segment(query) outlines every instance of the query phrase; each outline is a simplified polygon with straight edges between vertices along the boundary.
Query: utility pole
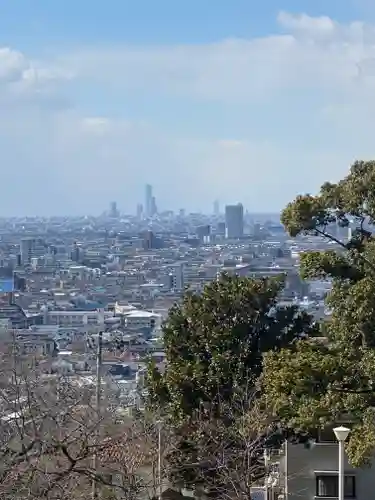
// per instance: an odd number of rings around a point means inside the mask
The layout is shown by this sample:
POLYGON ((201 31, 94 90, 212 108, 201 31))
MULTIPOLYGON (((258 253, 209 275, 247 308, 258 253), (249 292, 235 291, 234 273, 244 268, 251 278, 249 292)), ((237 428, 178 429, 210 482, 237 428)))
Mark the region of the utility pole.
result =
MULTIPOLYGON (((97 342, 96 369, 96 385, 95 404, 97 415, 96 442, 93 450, 92 465, 93 469, 93 473, 96 474, 98 466, 97 463, 97 447, 99 443, 100 431, 101 402, 101 386, 102 364, 102 355, 103 333, 99 331, 97 342)), ((97 482, 94 476, 92 483, 92 499, 95 500, 97 499, 97 482)))
POLYGON ((158 500, 162 500, 162 463, 161 440, 161 435, 162 421, 158 419, 157 423, 158 429, 158 500))

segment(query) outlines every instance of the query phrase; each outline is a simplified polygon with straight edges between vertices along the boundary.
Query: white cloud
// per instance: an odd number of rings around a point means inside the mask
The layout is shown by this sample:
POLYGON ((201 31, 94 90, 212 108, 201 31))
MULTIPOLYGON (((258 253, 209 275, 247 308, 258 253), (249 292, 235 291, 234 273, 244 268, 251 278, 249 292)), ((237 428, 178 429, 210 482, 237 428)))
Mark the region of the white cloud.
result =
POLYGON ((87 133, 96 135, 101 136, 111 133, 112 129, 113 129, 111 120, 107 118, 99 117, 88 117, 83 119, 81 123, 82 127, 82 131, 87 133))
POLYGON ((23 71, 27 70, 29 66, 27 60, 24 55, 17 51, 12 50, 7 47, 0 49, 0 83, 10 83, 19 81, 22 77, 23 71))
MULTIPOLYGON (((48 59, 30 60, 27 55, 8 48, 0 49, 0 161, 3 182, 12 183, 16 171, 18 181, 0 203, 2 212, 49 212, 51 203, 58 203, 54 212, 101 211, 111 199, 117 199, 120 206, 129 209, 142 197, 142 184, 147 181, 154 184, 157 196, 174 209, 183 204, 192 209, 207 208, 216 197, 229 202, 242 201, 251 209, 277 209, 298 191, 313 190, 328 177, 333 180, 344 174, 349 163, 356 156, 370 156, 375 154, 372 138, 372 121, 375 108, 375 27, 358 22, 342 25, 326 17, 313 18, 305 14, 293 15, 283 12, 278 17, 280 28, 286 32, 255 39, 230 39, 211 44, 156 47, 123 47, 78 49, 71 53, 59 53, 48 59), (132 97, 151 96, 169 106, 168 98, 177 96, 180 103, 213 101, 218 105, 225 105, 229 122, 223 135, 217 123, 207 115, 200 115, 209 125, 206 136, 194 133, 194 123, 190 123, 191 132, 180 137, 174 128, 145 123, 144 117, 110 116, 103 113, 107 102, 98 101, 95 93, 99 90, 111 104, 117 99, 130 101, 132 97), (90 114, 82 110, 76 87, 85 88, 91 96, 90 114), (248 115, 242 130, 237 126, 237 104, 245 105, 248 115), (262 114, 267 115, 267 123, 259 130, 262 114), (29 190, 33 185, 36 195, 29 190)), ((180 109, 176 109, 176 123, 185 119, 180 109)))
POLYGON ((232 149, 236 149, 241 147, 242 145, 243 147, 243 142, 239 140, 229 139, 218 140, 217 144, 219 147, 225 150, 232 149))
POLYGON ((56 82, 73 78, 72 74, 56 67, 38 62, 29 60, 25 55, 8 47, 4 47, 0 49, 0 85, 5 85, 7 91, 18 90, 35 90, 39 89, 43 86, 56 82))
POLYGON ((299 32, 303 34, 309 34, 312 36, 332 36, 335 32, 337 28, 337 24, 333 20, 326 16, 316 17, 312 17, 305 14, 293 15, 287 12, 281 11, 278 16, 279 23, 288 30, 299 32))
POLYGON ((259 97, 270 98, 290 87, 299 88, 306 86, 334 91, 337 85, 350 89, 357 84, 358 66, 375 58, 375 28, 360 22, 341 25, 326 17, 313 18, 305 14, 295 15, 281 12, 278 17, 279 24, 287 30, 286 34, 269 36, 253 39, 228 39, 213 44, 151 47, 135 47, 127 46, 108 49, 80 50, 61 58, 60 65, 80 76, 113 87, 143 91, 151 86, 156 90, 179 95, 215 100, 255 102, 259 97))

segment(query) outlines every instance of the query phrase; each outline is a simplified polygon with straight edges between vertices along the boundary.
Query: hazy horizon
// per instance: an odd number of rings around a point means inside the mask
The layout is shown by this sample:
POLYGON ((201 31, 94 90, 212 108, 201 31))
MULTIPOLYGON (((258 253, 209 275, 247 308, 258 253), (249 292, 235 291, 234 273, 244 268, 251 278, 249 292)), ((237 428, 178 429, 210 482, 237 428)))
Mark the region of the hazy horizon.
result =
MULTIPOLYGON (((105 215, 105 212, 95 213, 82 213, 70 214, 70 215, 61 213, 51 214, 27 214, 4 216, 0 215, 0 220, 19 219, 24 219, 28 218, 30 219, 41 218, 45 219, 52 218, 63 218, 67 217, 72 218, 88 218, 92 217, 96 218, 105 215)), ((246 216, 251 218, 254 217, 257 222, 263 222, 269 220, 279 220, 280 216, 280 212, 271 213, 261 212, 250 212, 243 214, 246 216)), ((198 212, 193 211, 185 213, 187 215, 200 213, 203 215, 209 216, 213 215, 212 211, 207 213, 203 212, 198 212)), ((124 212, 119 208, 120 215, 127 216, 136 216, 135 213, 128 212, 124 212)), ((222 211, 220 215, 224 215, 224 211, 222 211)), ((178 215, 178 211, 175 211, 175 214, 178 215)))

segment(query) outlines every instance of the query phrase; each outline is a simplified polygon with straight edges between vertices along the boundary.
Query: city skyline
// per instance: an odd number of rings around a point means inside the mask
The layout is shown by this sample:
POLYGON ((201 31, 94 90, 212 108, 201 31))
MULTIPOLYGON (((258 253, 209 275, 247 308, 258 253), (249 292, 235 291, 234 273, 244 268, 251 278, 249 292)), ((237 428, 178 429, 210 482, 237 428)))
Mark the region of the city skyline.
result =
POLYGON ((184 4, 161 0, 156 4, 150 0, 133 2, 82 0, 78 6, 69 0, 63 6, 43 0, 35 7, 5 0, 0 23, 0 143, 3 192, 0 201, 0 214, 6 216, 99 213, 115 199, 123 212, 133 213, 147 182, 153 185, 160 209, 212 212, 213 199, 219 199, 222 206, 240 201, 251 212, 277 212, 299 192, 314 192, 327 177, 334 182, 344 175, 355 158, 368 159, 374 156, 370 122, 375 101, 372 89, 375 82, 375 9, 365 0, 338 2, 279 0, 255 5, 245 0, 217 1, 214 9, 195 0, 184 4))

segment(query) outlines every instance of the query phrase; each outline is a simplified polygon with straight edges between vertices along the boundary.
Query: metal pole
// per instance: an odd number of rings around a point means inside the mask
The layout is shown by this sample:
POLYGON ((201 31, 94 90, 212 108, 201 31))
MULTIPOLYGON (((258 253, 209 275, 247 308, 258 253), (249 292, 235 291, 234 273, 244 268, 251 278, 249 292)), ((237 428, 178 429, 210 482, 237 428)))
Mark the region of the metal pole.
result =
POLYGON ((338 500, 344 500, 344 441, 340 440, 339 443, 339 461, 338 480, 339 482, 338 487, 338 500))
POLYGON ((162 479, 161 454, 161 423, 159 420, 158 425, 158 500, 162 500, 162 479))
POLYGON ((284 460, 285 464, 284 467, 285 481, 284 490, 285 488, 284 495, 285 500, 288 500, 288 440, 285 440, 284 445, 285 449, 284 456, 284 460))
MULTIPOLYGON (((99 432, 101 408, 101 389, 102 355, 102 340, 103 336, 102 332, 99 332, 98 337, 97 349, 96 364, 96 385, 95 404, 97 416, 96 440, 93 452, 93 456, 92 465, 94 474, 97 473, 98 464, 97 463, 97 452, 96 447, 99 443, 99 432)), ((92 499, 96 500, 97 496, 97 483, 95 478, 93 478, 92 485, 92 499)))
POLYGON ((265 476, 265 487, 264 485, 265 491, 265 499, 268 500, 269 500, 269 467, 268 450, 265 449, 264 452, 264 463, 266 475, 265 476))

